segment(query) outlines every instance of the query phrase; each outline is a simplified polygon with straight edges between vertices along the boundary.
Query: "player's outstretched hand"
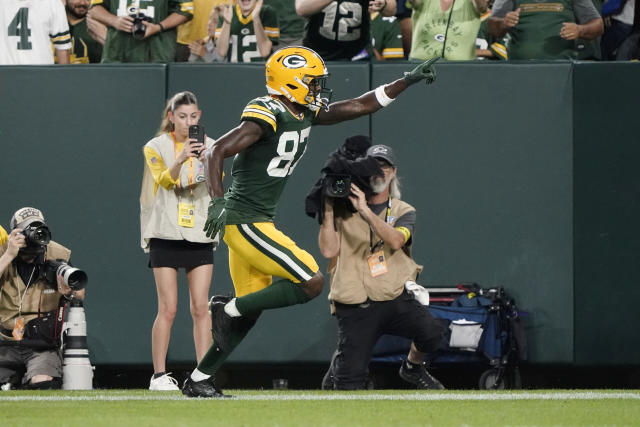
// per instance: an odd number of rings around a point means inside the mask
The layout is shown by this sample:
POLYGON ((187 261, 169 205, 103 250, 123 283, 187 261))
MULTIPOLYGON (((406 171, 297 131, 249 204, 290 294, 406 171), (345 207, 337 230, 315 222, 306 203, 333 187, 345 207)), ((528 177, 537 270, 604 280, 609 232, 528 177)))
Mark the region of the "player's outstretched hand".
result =
POLYGON ((208 216, 204 228, 207 237, 213 239, 218 232, 220 233, 220 237, 221 239, 224 235, 226 220, 226 202, 224 197, 214 197, 209 204, 208 211, 208 216))
POLYGON ((430 84, 434 82, 436 78, 436 72, 434 64, 440 59, 440 57, 436 57, 422 63, 409 72, 405 72, 404 77, 405 81, 410 85, 418 82, 425 79, 426 84, 430 84))

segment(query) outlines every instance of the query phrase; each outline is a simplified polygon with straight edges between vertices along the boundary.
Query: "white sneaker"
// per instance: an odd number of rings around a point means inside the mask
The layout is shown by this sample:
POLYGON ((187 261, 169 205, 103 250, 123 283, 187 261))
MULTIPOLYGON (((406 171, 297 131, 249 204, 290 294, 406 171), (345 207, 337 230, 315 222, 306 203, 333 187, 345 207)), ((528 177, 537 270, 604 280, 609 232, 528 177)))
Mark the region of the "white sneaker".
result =
POLYGON ((158 391, 177 391, 181 389, 179 389, 177 380, 170 376, 169 373, 167 373, 157 378, 151 377, 150 383, 149 390, 158 391))

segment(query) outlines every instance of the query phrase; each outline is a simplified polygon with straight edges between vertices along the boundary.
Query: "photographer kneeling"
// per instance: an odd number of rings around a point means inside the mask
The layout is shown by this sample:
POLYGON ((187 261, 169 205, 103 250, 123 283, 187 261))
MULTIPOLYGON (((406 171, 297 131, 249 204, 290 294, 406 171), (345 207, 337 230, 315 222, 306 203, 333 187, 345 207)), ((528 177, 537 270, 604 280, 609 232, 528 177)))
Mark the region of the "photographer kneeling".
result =
POLYGON ((359 187, 352 183, 349 198, 357 213, 345 218, 334 217, 333 198, 326 198, 323 219, 319 234, 319 244, 322 254, 330 260, 331 283, 329 296, 333 313, 338 321, 339 335, 338 346, 322 387, 349 390, 365 388, 372 351, 379 337, 388 334, 410 338, 412 342, 408 357, 400 369, 400 377, 422 389, 443 389, 442 384, 428 373, 423 363, 425 355, 439 349, 445 329, 431 315, 427 307, 421 304, 405 290, 405 283, 414 281, 422 268, 414 262, 408 254, 416 216, 414 208, 400 199, 395 158, 391 148, 384 145, 373 145, 366 152, 377 160, 385 176, 373 176, 370 181, 373 193, 367 197, 359 187))
POLYGON ((25 369, 21 384, 28 388, 61 388, 62 360, 60 352, 60 334, 64 317, 64 307, 67 300, 83 299, 86 274, 67 265, 71 251, 51 240, 51 234, 40 211, 29 206, 17 211, 11 218, 9 239, 0 247, 0 384, 4 384, 3 389, 9 388, 6 383, 18 383, 17 375, 25 369))

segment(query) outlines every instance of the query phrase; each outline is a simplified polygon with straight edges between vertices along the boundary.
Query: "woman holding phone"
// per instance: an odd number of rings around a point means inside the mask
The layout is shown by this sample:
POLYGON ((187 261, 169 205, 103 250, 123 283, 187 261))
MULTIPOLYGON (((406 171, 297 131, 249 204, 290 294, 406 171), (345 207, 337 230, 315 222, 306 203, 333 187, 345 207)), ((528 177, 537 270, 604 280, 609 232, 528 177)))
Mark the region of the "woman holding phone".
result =
POLYGON ((140 202, 141 208, 141 247, 150 254, 149 267, 153 269, 158 299, 158 311, 153 325, 151 337, 154 374, 150 381, 149 390, 179 390, 176 380, 166 372, 166 357, 170 340, 170 332, 177 309, 178 289, 178 269, 185 268, 188 283, 196 356, 199 361, 212 343, 211 319, 208 313, 208 298, 213 269, 213 251, 218 241, 207 238, 203 230, 210 198, 206 187, 203 159, 205 149, 213 145, 214 141, 204 135, 204 130, 198 123, 201 116, 196 97, 192 92, 179 92, 169 100, 163 112, 161 126, 156 136, 144 145, 145 164, 140 202))

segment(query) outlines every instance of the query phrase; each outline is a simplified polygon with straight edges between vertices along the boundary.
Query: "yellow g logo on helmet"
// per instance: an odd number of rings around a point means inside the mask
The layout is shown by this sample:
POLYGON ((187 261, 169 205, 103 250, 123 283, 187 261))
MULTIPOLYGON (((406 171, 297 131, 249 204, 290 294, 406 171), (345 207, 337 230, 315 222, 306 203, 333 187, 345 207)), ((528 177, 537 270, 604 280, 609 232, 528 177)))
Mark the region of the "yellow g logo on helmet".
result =
POLYGON ((323 60, 315 51, 305 47, 294 46, 281 49, 273 53, 266 63, 265 69, 266 79, 266 86, 269 94, 282 95, 291 101, 307 107, 314 111, 320 108, 327 109, 331 93, 325 86, 328 73, 323 60))

